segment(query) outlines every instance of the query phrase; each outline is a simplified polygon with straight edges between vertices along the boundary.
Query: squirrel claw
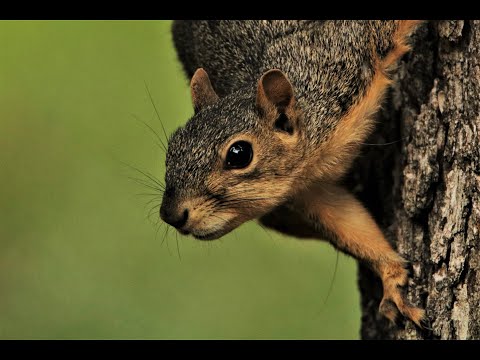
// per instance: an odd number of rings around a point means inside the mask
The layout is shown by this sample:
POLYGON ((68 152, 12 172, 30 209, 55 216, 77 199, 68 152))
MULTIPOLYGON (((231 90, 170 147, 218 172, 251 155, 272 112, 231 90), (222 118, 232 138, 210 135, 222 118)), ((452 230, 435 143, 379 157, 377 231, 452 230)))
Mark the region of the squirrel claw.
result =
POLYGON ((425 314, 425 312, 423 309, 410 305, 405 301, 401 295, 394 298, 384 297, 379 307, 379 312, 390 320, 390 321, 398 326, 402 323, 398 318, 398 313, 404 316, 403 317, 412 321, 415 325, 421 329, 429 329, 429 321, 425 314))

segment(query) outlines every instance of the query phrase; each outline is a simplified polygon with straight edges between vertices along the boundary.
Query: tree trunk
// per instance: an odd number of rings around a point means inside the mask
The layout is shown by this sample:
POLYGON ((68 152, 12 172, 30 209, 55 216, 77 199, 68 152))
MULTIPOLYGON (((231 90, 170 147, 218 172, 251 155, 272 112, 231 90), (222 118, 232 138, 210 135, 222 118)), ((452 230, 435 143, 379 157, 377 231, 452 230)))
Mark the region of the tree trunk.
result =
POLYGON ((379 315, 378 308, 382 293, 381 282, 364 266, 359 265, 359 284, 362 297, 362 324, 361 335, 363 339, 480 339, 480 273, 478 269, 480 262, 480 163, 480 21, 436 21, 423 25, 412 38, 412 51, 402 61, 395 76, 397 80, 379 117, 378 129, 367 142, 377 145, 365 145, 363 155, 358 159, 348 180, 357 195, 370 210, 398 250, 411 264, 411 278, 408 291, 411 302, 426 309, 431 329, 419 330, 410 322, 393 326, 379 315))

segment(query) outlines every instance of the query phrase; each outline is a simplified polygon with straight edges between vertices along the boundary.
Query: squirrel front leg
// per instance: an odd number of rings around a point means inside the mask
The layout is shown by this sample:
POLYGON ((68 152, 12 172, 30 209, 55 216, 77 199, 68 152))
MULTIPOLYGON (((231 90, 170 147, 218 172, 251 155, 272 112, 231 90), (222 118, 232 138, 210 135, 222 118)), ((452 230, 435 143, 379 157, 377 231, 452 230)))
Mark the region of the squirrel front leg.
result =
POLYGON ((382 280, 384 294, 378 310, 391 321, 395 321, 399 311, 403 316, 410 319, 421 328, 425 315, 424 310, 410 305, 401 290, 407 285, 408 277, 405 267, 405 261, 390 245, 369 213, 354 196, 341 187, 329 184, 321 184, 312 188, 295 198, 292 204, 282 206, 260 219, 263 224, 278 231, 301 238, 315 238, 328 240, 335 246, 344 252, 369 265, 382 280))

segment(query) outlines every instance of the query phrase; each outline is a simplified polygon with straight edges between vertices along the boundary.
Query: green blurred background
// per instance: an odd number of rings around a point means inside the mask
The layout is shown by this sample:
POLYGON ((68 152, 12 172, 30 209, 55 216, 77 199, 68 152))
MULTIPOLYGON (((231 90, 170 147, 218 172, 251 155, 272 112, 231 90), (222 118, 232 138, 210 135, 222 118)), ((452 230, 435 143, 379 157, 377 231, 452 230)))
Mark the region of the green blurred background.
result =
POLYGON ((121 162, 128 163, 162 178, 164 158, 148 129, 133 118, 132 114, 160 132, 160 126, 145 87, 146 82, 168 133, 183 123, 192 115, 188 86, 172 46, 169 21, 1 21, 0 26, 0 338, 64 339, 69 338, 254 339, 354 339, 359 337, 360 312, 354 261, 340 253, 335 276, 337 253, 326 243, 296 240, 265 231, 255 223, 248 223, 217 242, 201 242, 169 232, 166 238, 163 226, 157 234, 157 212, 148 218, 150 197, 135 194, 151 192, 128 178, 137 174, 121 162))

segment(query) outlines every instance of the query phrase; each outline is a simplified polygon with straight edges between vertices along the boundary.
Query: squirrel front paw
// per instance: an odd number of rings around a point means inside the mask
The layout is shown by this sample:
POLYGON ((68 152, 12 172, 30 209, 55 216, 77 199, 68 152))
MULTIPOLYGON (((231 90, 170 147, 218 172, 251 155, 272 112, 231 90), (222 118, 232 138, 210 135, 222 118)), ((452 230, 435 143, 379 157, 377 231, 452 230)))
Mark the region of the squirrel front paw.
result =
POLYGON ((389 296, 384 296, 380 304, 379 308, 379 312, 384 316, 394 323, 396 322, 399 311, 405 318, 412 320, 419 328, 424 328, 427 321, 426 315, 424 310, 418 307, 413 306, 409 304, 405 298, 401 295, 396 294, 389 296))
POLYGON ((395 323, 398 318, 398 313, 411 320, 420 328, 425 328, 427 323, 426 315, 424 310, 410 304, 406 297, 405 291, 408 280, 408 275, 407 271, 402 264, 399 263, 394 265, 389 266, 385 272, 382 281, 383 281, 384 293, 382 300, 379 307, 379 312, 384 316, 394 323, 395 323))

